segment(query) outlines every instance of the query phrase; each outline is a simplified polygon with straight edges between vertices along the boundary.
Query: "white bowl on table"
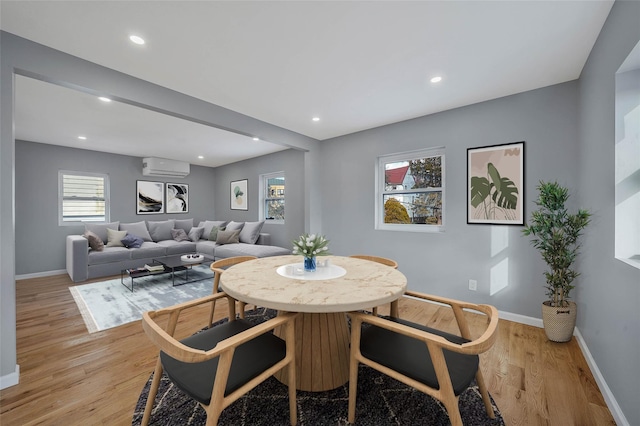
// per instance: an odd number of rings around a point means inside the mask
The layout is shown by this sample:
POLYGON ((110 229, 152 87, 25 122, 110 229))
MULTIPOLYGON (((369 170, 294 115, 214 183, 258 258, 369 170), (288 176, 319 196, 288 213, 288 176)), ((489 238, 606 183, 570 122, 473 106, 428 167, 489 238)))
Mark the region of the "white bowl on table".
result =
POLYGON ((192 254, 188 254, 186 255, 182 255, 181 257, 181 261, 185 263, 196 263, 201 262, 205 259, 203 255, 192 254))

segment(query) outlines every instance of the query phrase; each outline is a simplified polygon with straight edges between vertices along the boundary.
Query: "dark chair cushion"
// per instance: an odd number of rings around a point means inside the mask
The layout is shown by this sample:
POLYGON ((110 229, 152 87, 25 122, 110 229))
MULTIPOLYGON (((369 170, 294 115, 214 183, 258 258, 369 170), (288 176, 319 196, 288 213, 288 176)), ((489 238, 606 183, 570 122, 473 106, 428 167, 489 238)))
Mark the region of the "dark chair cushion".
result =
MULTIPOLYGON (((229 394, 284 358, 286 354, 286 345, 284 341, 271 333, 266 333, 247 342, 236 348, 233 359, 225 392, 225 396, 229 394)), ((205 362, 197 363, 187 363, 176 360, 165 353, 161 351, 160 356, 163 367, 168 376, 181 390, 194 399, 209 406, 218 363, 218 357, 205 362)), ((225 323, 211 328, 180 341, 186 346, 203 350, 213 349, 218 342, 251 328, 253 324, 241 319, 225 323)))
MULTIPOLYGON (((365 357, 436 389, 440 389, 427 345, 422 341, 372 325, 368 327, 363 327, 360 346, 361 352, 365 357)), ((454 390, 455 395, 459 395, 467 388, 474 378, 479 364, 479 357, 475 355, 464 355, 444 349, 444 354, 454 390)), ((400 319, 385 317, 386 319, 441 336, 453 343, 462 344, 469 340, 418 324, 400 319)))

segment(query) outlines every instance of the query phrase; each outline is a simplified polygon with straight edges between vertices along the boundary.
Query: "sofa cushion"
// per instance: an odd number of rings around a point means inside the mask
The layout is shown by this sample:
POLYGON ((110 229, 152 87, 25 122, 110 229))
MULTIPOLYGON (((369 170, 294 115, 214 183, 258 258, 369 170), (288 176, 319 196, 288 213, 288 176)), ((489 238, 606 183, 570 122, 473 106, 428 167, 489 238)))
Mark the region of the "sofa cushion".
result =
MULTIPOLYGON (((234 244, 219 246, 215 246, 215 255, 216 259, 238 256, 249 256, 264 257, 286 255, 290 255, 292 250, 276 246, 261 245, 253 244, 240 243, 238 244, 234 244)), ((199 246, 198 248, 198 252, 203 252, 199 246)))
POLYGON ((104 223, 105 224, 89 223, 85 224, 85 229, 90 231, 96 234, 103 242, 107 241, 107 229, 119 230, 119 220, 118 222, 104 223))
POLYGON ((204 228, 202 237, 205 239, 208 239, 212 229, 214 226, 221 227, 225 226, 227 222, 225 221, 202 221, 198 226, 198 227, 202 227, 204 228))
POLYGON ((130 259, 141 259, 156 258, 166 256, 166 248, 154 242, 144 242, 140 248, 135 248, 129 249, 130 255, 130 259))
POLYGON ((147 228, 145 221, 139 221, 141 222, 129 223, 121 223, 119 230, 126 230, 130 234, 140 237, 145 241, 152 241, 152 239, 147 228))
POLYGON ((174 227, 174 220, 167 220, 165 221, 148 221, 148 227, 151 239, 155 242, 166 240, 172 240, 171 231, 174 227))
POLYGON ((239 236, 239 239, 241 243, 255 244, 259 236, 261 230, 264 224, 264 221, 257 222, 245 222, 244 226, 243 226, 239 236))
POLYGON ((196 243, 189 241, 184 241, 166 240, 156 243, 165 249, 166 255, 186 254, 195 253, 196 251, 196 243))
MULTIPOLYGON (((103 251, 90 251, 88 255, 88 265, 92 265, 105 264, 117 262, 124 262, 130 259, 130 255, 129 254, 130 250, 124 247, 105 247, 103 251)), ((138 250, 136 249, 130 249, 132 250, 138 250)))
POLYGON ((212 228, 208 238, 211 241, 216 241, 217 239, 218 233, 225 230, 225 227, 220 227, 214 226, 212 228))
POLYGON ((198 242, 201 238, 203 234, 204 228, 202 227, 192 227, 188 233, 188 235, 189 239, 193 242, 198 242))
POLYGON ((183 229, 187 234, 193 226, 193 218, 189 219, 176 219, 174 225, 174 229, 183 229))
POLYGON ((238 230, 242 230, 242 229, 245 224, 245 222, 240 222, 230 221, 226 226, 226 230, 229 231, 238 230))
POLYGON ((178 242, 183 241, 189 241, 189 238, 184 230, 180 228, 176 229, 172 229, 171 232, 172 239, 178 242))
POLYGON ((104 248, 104 243, 94 232, 87 230, 86 229, 83 235, 88 241, 89 247, 93 250, 98 251, 102 251, 104 248))
POLYGON ((230 231, 224 230, 219 231, 217 236, 216 243, 220 245, 226 244, 230 244, 239 243, 240 230, 234 230, 230 231))
POLYGON ((111 229, 107 229, 107 242, 106 247, 121 247, 125 245, 121 241, 126 235, 128 231, 119 231, 111 229))
POLYGON ((200 239, 196 244, 196 252, 204 254, 213 257, 216 255, 216 249, 220 246, 215 242, 204 239, 200 239))
POLYGON ((129 248, 140 248, 144 242, 143 238, 142 238, 138 236, 127 232, 125 236, 121 241, 124 247, 129 248))

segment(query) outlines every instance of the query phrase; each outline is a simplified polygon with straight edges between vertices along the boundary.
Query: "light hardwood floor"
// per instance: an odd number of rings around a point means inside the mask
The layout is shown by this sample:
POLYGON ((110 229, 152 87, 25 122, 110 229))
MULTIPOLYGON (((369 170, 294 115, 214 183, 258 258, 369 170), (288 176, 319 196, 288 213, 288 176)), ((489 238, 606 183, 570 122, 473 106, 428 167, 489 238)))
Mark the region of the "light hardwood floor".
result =
MULTIPOLYGON (((16 286, 17 308, 17 339, 18 361, 21 370, 20 384, 0 391, 0 425, 130 425, 134 408, 141 390, 152 372, 157 353, 146 338, 140 321, 89 335, 68 288, 73 284, 66 275, 18 281, 16 286)), ((508 426, 525 425, 606 425, 615 424, 575 339, 565 344, 549 342, 541 329, 508 321, 500 320, 498 341, 492 349, 481 357, 481 367, 491 392, 508 426)), ((453 318, 444 308, 434 307, 426 309, 415 301, 403 301, 400 305, 401 317, 452 331, 453 318)), ((207 308, 184 319, 179 328, 181 334, 186 335, 209 319, 207 308)), ((471 317, 472 329, 481 327, 481 321, 471 317)), ((216 318, 226 315, 225 303, 219 309, 216 318)))

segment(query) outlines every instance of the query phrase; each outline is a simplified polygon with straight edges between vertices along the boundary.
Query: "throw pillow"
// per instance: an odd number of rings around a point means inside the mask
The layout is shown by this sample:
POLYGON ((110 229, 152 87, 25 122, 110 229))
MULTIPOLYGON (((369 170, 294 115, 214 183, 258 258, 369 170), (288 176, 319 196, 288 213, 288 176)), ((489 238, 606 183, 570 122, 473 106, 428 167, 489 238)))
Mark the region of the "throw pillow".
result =
POLYGON ((189 241, 189 238, 186 233, 183 229, 179 228, 180 229, 173 229, 171 230, 171 234, 173 239, 178 242, 185 241, 189 241))
POLYGON ((202 221, 198 226, 204 228, 203 233, 203 238, 207 239, 209 236, 213 227, 215 226, 219 227, 223 227, 225 226, 227 222, 225 221, 202 221))
POLYGON ((151 242, 152 240, 146 225, 145 221, 142 221, 134 223, 121 223, 119 230, 126 230, 129 234, 133 234, 140 237, 145 241, 151 242))
POLYGON ((106 247, 122 247, 123 245, 122 241, 121 240, 126 236, 127 232, 128 231, 118 231, 111 229, 107 229, 107 233, 108 237, 106 247))
POLYGON ((211 241, 215 241, 217 240, 217 236, 219 232, 220 231, 224 231, 225 229, 225 227, 221 227, 216 226, 212 227, 212 228, 208 238, 211 241))
POLYGON ((260 221, 258 222, 246 222, 242 228, 239 238, 241 242, 249 244, 255 244, 258 239, 261 230, 264 224, 264 221, 260 221))
POLYGON ((223 230, 218 232, 217 236, 216 243, 220 245, 226 244, 239 243, 239 238, 240 230, 235 230, 231 231, 223 230))
POLYGON ((155 242, 172 239, 171 230, 174 229, 174 220, 167 220, 165 221, 148 221, 148 227, 151 238, 155 242))
POLYGON ((243 226, 244 226, 245 222, 240 222, 230 221, 226 226, 226 230, 242 230, 243 226))
POLYGON ((129 233, 127 233, 125 237, 121 240, 122 244, 127 248, 140 248, 144 242, 143 238, 139 237, 136 235, 129 233))
POLYGON ((88 241, 89 246, 92 250, 99 251, 103 251, 104 247, 104 244, 100 237, 93 232, 86 229, 83 235, 88 241))
POLYGON ((89 223, 85 224, 85 229, 92 232, 100 238, 103 242, 108 240, 107 229, 119 230, 119 220, 118 222, 104 223, 103 224, 89 223))
POLYGON ((189 238, 192 242, 196 242, 200 240, 203 235, 204 228, 202 227, 192 227, 188 234, 189 238))
POLYGON ((189 231, 193 226, 193 218, 189 219, 185 219, 175 220, 174 223, 174 228, 177 229, 183 229, 187 234, 189 231))

